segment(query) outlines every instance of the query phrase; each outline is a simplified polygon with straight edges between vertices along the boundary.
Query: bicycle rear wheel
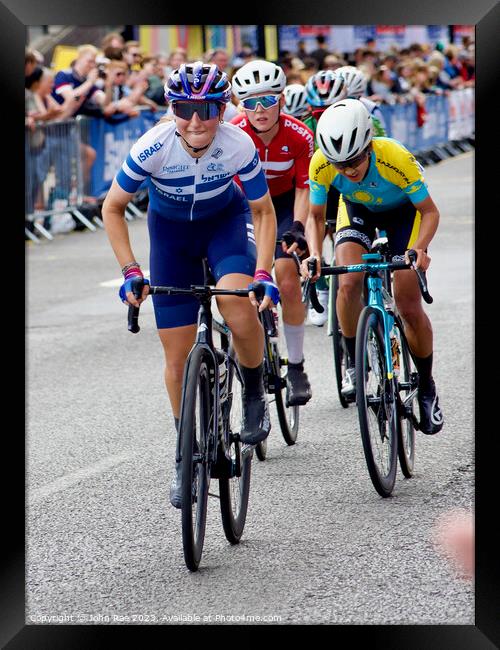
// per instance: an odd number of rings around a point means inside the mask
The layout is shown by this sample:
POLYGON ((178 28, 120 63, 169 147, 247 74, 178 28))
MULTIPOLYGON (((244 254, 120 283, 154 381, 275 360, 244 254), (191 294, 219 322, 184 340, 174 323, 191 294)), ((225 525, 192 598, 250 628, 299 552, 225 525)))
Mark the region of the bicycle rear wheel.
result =
MULTIPOLYGON (((230 462, 225 458, 221 446, 218 450, 223 462, 220 464, 227 469, 219 478, 219 488, 221 515, 224 532, 227 539, 231 544, 236 544, 240 541, 245 525, 248 507, 251 475, 251 463, 253 452, 253 447, 241 444, 237 435, 240 431, 242 418, 242 384, 233 364, 229 361, 228 376, 228 409, 226 426, 228 427, 230 440, 229 447, 230 462)), ((231 345, 229 355, 234 359, 234 351, 231 345)))
POLYGON ((341 393, 343 379, 346 373, 348 356, 345 341, 342 335, 336 309, 336 303, 339 281, 338 276, 334 275, 330 277, 329 296, 329 309, 332 316, 332 341, 334 360, 335 373, 337 385, 337 390, 340 403, 343 408, 348 408, 349 404, 348 400, 341 393))
POLYGON ((383 497, 389 497, 395 484, 397 464, 397 413, 394 381, 387 376, 381 318, 376 309, 367 306, 361 313, 358 324, 356 338, 356 398, 364 453, 371 480, 378 493, 383 497))
POLYGON ((180 422, 181 450, 182 504, 181 508, 182 520, 182 535, 184 556, 186 565, 190 571, 197 571, 200 562, 204 543, 210 479, 210 465, 208 459, 208 450, 211 428, 213 421, 213 401, 211 395, 210 369, 213 368, 213 361, 205 349, 199 347, 194 349, 189 359, 182 401, 180 422))
POLYGON ((416 372, 413 363, 406 338, 400 321, 395 319, 394 330, 398 347, 399 372, 397 378, 397 384, 399 396, 398 403, 398 417, 397 421, 398 431, 398 453, 401 470, 405 478, 411 478, 414 472, 415 456, 415 434, 413 406, 417 388, 416 372))

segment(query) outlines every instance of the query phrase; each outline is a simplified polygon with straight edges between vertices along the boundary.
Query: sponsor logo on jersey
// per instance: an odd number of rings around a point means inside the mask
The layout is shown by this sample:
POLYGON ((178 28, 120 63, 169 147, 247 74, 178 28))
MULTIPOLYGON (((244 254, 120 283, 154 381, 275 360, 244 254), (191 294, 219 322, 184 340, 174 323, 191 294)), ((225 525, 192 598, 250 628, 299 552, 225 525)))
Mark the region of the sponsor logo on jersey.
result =
POLYGON ((218 159, 223 154, 223 150, 221 148, 217 148, 212 154, 211 157, 218 159))
POLYGON ((362 225, 364 224, 364 220, 358 217, 353 217, 353 222, 357 224, 362 225))
POLYGON ((283 153, 288 153, 289 151, 289 147, 286 145, 284 145, 281 149, 283 153))
POLYGON ((406 183, 410 185, 410 181, 407 177, 403 171, 387 162, 377 158, 377 163, 379 163, 390 169, 391 169, 401 176, 406 183))
POLYGON ((224 171, 224 165, 220 163, 217 164, 212 162, 207 165, 207 171, 214 172, 219 172, 224 171))
POLYGON ((208 176, 202 173, 201 180, 202 183, 206 183, 227 178, 228 176, 232 176, 230 172, 226 172, 224 173, 216 174, 208 176))
POLYGON ((141 152, 138 157, 141 162, 144 162, 147 158, 151 156, 159 150, 163 145, 163 143, 157 142, 150 147, 141 152))
POLYGON ((316 168, 314 172, 314 176, 316 177, 320 174, 321 170, 322 170, 330 166, 330 165, 329 161, 324 161, 320 166, 316 168))
POLYGON ((310 131, 307 127, 297 124, 285 118, 284 122, 284 126, 291 128, 296 131, 301 135, 305 137, 308 142, 314 143, 314 138, 310 131))
POLYGON ((162 167, 162 172, 173 173, 182 172, 188 170, 190 165, 186 165, 178 164, 177 165, 167 166, 162 167))

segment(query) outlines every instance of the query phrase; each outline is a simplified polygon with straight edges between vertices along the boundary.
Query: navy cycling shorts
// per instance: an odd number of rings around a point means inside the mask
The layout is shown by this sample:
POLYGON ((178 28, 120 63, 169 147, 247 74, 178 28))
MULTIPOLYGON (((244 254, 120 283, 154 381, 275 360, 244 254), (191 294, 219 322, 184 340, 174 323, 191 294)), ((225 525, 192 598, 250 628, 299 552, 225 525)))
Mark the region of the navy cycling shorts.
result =
MULTIPOLYGON (((153 211, 148 211, 148 223, 150 238, 150 280, 152 285, 184 287, 188 288, 193 284, 204 284, 203 264, 203 257, 207 258, 212 273, 217 281, 225 275, 233 273, 243 274, 253 277, 255 271, 257 254, 253 227, 250 210, 246 200, 242 194, 236 193, 234 197, 228 205, 212 218, 185 222, 171 220, 153 211)), ((192 296, 182 296, 152 295, 157 328, 161 329, 196 324, 199 302, 192 296)))

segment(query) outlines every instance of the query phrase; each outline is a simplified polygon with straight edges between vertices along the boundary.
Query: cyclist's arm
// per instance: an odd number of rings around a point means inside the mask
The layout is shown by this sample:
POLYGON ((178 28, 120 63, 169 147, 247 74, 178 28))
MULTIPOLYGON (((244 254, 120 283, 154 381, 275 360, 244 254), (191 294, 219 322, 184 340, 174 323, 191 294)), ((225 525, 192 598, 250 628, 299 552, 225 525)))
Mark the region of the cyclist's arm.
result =
POLYGON ((110 189, 103 203, 102 208, 103 223, 112 247, 121 268, 135 259, 130 244, 128 228, 125 217, 125 208, 134 195, 123 190, 114 179, 110 189))
POLYGON ((300 221, 305 227, 307 222, 308 217, 309 203, 309 187, 305 188, 295 188, 294 213, 294 220, 300 221))
POLYGON ((254 200, 248 200, 253 220, 257 251, 257 258, 256 269, 263 269, 269 273, 271 273, 276 242, 277 230, 277 226, 275 210, 268 190, 261 198, 254 200))
MULTIPOLYGON (((305 233, 308 244, 311 257, 316 257, 318 267, 321 263, 321 256, 325 231, 326 204, 317 204, 309 203, 309 210, 305 233)), ((307 269, 306 265, 307 259, 303 264, 303 269, 307 269)), ((319 277, 319 273, 312 278, 315 280, 319 277)))
POLYGON ((440 217, 439 210, 430 196, 422 201, 414 204, 421 216, 421 222, 418 236, 412 247, 417 253, 417 268, 421 268, 425 271, 428 267, 430 263, 430 259, 425 252, 434 236, 438 227, 440 217))

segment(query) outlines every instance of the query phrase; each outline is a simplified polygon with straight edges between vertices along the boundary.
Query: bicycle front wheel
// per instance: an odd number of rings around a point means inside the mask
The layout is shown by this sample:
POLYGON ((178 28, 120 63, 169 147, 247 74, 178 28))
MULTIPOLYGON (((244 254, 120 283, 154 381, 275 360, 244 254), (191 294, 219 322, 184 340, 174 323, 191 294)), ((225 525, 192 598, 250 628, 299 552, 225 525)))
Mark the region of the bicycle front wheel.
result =
POLYGON ((180 424, 179 429, 181 438, 182 516, 182 534, 185 563, 190 571, 197 571, 200 562, 204 543, 210 479, 210 465, 208 459, 208 451, 210 435, 210 427, 213 420, 213 405, 210 376, 210 370, 213 366, 213 361, 207 351, 199 347, 194 349, 188 361, 187 375, 182 400, 180 424))
POLYGON ((383 338, 381 317, 377 310, 367 306, 361 313, 358 324, 356 338, 356 397, 363 448, 370 477, 375 488, 382 497, 388 497, 392 492, 395 483, 397 464, 397 418, 396 399, 393 379, 388 378, 385 357, 385 347, 383 338))
POLYGON ((284 371, 286 364, 285 360, 281 358, 278 345, 275 341, 270 344, 271 350, 271 366, 274 370, 276 378, 275 401, 280 428, 285 442, 290 446, 294 445, 297 439, 299 427, 299 405, 293 405, 287 406, 284 396, 286 389, 286 374, 284 371))
POLYGON ((339 400, 343 408, 348 408, 349 404, 348 400, 341 393, 343 379, 346 373, 348 356, 345 341, 341 331, 336 308, 336 303, 339 281, 338 276, 334 275, 330 277, 329 296, 329 308, 332 315, 332 341, 334 360, 335 373, 339 400))
MULTIPOLYGON (((236 544, 240 541, 245 525, 248 507, 251 475, 251 463, 253 452, 253 448, 241 443, 238 435, 241 429, 242 413, 242 384, 233 364, 230 362, 228 370, 228 418, 227 425, 229 433, 229 452, 230 462, 223 458, 225 469, 224 475, 219 477, 219 490, 221 514, 224 532, 227 539, 231 544, 236 544)), ((228 354, 234 359, 234 351, 231 346, 228 354)), ((221 447, 218 453, 223 454, 221 447)))
POLYGON ((399 396, 398 403, 398 417, 397 421, 398 431, 398 453, 401 470, 405 478, 410 478, 414 475, 415 455, 415 430, 413 422, 413 404, 416 397, 417 386, 416 373, 401 322, 396 318, 394 326, 395 338, 398 349, 392 354, 399 366, 394 370, 397 375, 397 384, 399 396))

